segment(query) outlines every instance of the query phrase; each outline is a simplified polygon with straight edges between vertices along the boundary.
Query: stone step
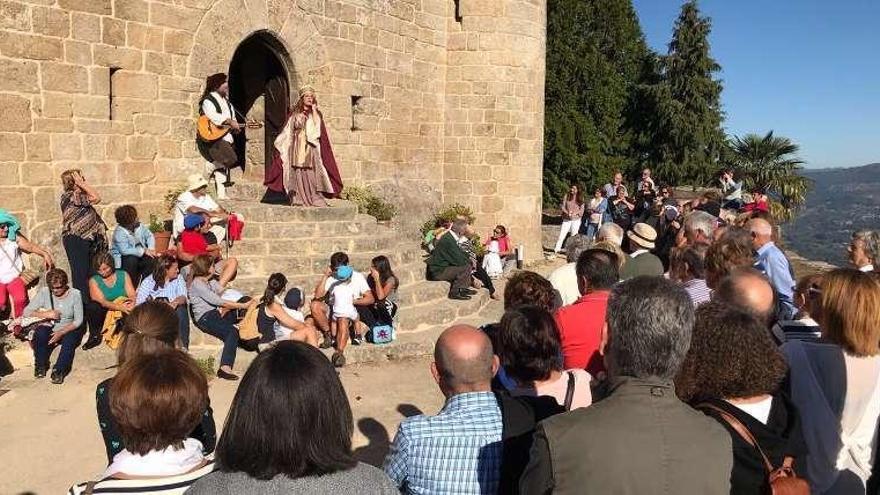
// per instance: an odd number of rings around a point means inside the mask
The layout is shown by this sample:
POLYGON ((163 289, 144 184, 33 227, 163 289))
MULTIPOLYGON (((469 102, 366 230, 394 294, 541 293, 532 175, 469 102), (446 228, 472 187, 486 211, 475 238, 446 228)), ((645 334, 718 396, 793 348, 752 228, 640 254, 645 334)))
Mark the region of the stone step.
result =
POLYGON ((449 286, 446 282, 440 286, 441 282, 427 282, 442 288, 443 292, 442 298, 416 305, 401 306, 396 317, 401 333, 417 332, 436 325, 446 325, 460 318, 477 313, 490 301, 487 290, 482 290, 470 300, 465 301, 449 300, 445 295, 449 286))
POLYGON ((236 177, 234 186, 226 188, 227 197, 231 200, 260 201, 267 189, 262 183, 249 181, 248 179, 236 177))
POLYGON ((232 212, 240 213, 244 216, 246 227, 248 222, 282 222, 286 223, 305 222, 352 221, 357 218, 357 206, 351 202, 340 200, 331 200, 329 207, 294 207, 283 205, 272 205, 260 203, 255 201, 235 200, 224 200, 220 202, 223 207, 232 212))
MULTIPOLYGON (((290 275, 318 275, 323 274, 327 266, 332 249, 319 254, 258 255, 254 254, 243 254, 239 256, 232 252, 239 262, 239 273, 248 276, 267 276, 272 273, 279 272, 290 275)), ((373 257, 380 255, 386 255, 393 266, 402 265, 422 260, 422 251, 417 248, 408 247, 401 249, 398 245, 387 250, 379 251, 371 251, 349 252, 350 262, 353 267, 360 271, 367 271, 373 257)))
POLYGON ((389 229, 384 232, 365 235, 352 235, 337 237, 325 237, 319 238, 303 237, 299 239, 257 239, 246 236, 240 241, 236 242, 234 246, 230 251, 230 255, 238 257, 249 255, 263 256, 268 255, 280 255, 295 257, 307 255, 322 255, 326 256, 330 253, 341 251, 348 253, 377 252, 389 252, 399 247, 399 235, 389 229))
POLYGON ((360 235, 370 235, 379 234, 389 231, 387 227, 378 225, 373 217, 359 214, 352 220, 312 222, 268 222, 252 221, 246 217, 243 238, 248 239, 280 239, 297 240, 307 238, 318 238, 360 235))

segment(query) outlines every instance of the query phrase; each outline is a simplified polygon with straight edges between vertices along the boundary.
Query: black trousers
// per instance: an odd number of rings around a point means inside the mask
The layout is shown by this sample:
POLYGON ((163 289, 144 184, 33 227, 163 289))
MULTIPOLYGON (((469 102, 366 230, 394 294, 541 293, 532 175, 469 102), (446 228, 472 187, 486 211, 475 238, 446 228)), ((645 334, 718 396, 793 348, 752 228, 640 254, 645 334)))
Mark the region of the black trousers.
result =
POLYGON ((495 294, 495 289, 492 280, 482 266, 482 258, 479 259, 476 265, 476 268, 473 272, 473 276, 481 282, 485 288, 489 291, 490 295, 495 294))
MULTIPOLYGON (((65 235, 62 239, 62 243, 66 253, 70 267, 70 279, 72 287, 80 291, 83 304, 86 311, 91 303, 89 292, 88 280, 92 273, 91 260, 92 253, 94 249, 93 245, 96 241, 84 239, 78 236, 72 235, 65 235)), ((93 325, 93 319, 89 317, 87 311, 84 325, 88 326, 88 333, 90 338, 99 335, 103 324, 103 314, 101 320, 95 328, 93 325)))
POLYGON ((121 258, 121 267, 129 276, 135 288, 138 286, 141 280, 151 274, 155 265, 155 259, 149 256, 143 256, 123 255, 121 258))

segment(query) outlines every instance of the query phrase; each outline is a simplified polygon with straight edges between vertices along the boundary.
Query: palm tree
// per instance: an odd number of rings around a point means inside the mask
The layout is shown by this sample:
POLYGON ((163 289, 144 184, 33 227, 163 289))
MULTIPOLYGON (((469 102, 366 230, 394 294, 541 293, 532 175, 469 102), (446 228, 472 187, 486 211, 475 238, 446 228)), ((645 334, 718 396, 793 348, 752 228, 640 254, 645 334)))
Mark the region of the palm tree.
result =
POLYGON ((772 130, 762 137, 752 132, 741 137, 734 137, 728 145, 733 166, 740 174, 747 190, 758 188, 766 191, 771 200, 771 211, 776 219, 790 220, 798 207, 802 206, 807 192, 812 185, 811 180, 800 174, 804 162, 796 157, 800 147, 787 137, 775 136, 772 130))

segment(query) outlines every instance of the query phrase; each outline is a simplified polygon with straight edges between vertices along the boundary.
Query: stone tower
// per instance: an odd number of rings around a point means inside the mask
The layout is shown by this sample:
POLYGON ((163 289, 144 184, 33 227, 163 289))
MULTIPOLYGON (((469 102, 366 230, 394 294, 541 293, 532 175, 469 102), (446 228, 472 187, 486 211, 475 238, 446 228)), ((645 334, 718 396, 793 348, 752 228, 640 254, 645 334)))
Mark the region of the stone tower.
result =
POLYGON ((249 162, 245 180, 259 182, 274 133, 298 87, 307 82, 315 87, 346 184, 370 184, 401 206, 400 225, 409 234, 441 203, 460 202, 475 209, 481 235, 496 223, 511 225, 513 238, 526 245, 529 259, 540 255, 540 229, 546 0, 17 0, 1 0, 0 11, 0 206, 18 214, 28 235, 60 252, 59 174, 67 168, 80 168, 104 196, 103 217, 112 224, 112 208, 128 202, 137 205, 144 220, 150 212, 166 218, 161 198, 184 181, 187 174, 204 171, 204 162, 194 145, 194 122, 205 76, 215 72, 229 72, 233 103, 250 117, 267 123, 264 129, 250 132, 243 151, 249 162))

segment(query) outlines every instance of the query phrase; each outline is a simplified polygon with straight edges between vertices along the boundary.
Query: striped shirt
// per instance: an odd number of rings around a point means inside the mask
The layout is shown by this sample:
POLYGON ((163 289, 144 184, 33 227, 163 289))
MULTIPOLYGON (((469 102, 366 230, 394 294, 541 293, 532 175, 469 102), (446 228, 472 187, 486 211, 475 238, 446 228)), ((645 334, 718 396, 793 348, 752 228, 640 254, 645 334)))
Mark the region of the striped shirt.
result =
POLYGON ((62 194, 60 200, 60 205, 62 213, 62 236, 67 235, 73 235, 84 239, 91 240, 98 236, 106 236, 106 226, 104 222, 89 200, 86 194, 73 191, 67 191, 62 194))
POLYGON ((158 478, 130 479, 117 479, 110 476, 99 481, 82 483, 72 486, 67 493, 71 495, 81 495, 87 493, 88 485, 94 483, 91 493, 105 495, 157 494, 162 495, 183 495, 188 488, 200 478, 214 471, 215 465, 213 461, 209 461, 205 466, 190 472, 178 475, 158 478))
POLYGON ((186 297, 187 293, 186 283, 183 276, 179 276, 175 279, 164 284, 161 288, 157 288, 152 274, 142 281, 137 289, 136 302, 138 305, 150 300, 162 297, 167 299, 168 301, 172 301, 181 296, 186 297))
POLYGON ((502 416, 496 397, 492 392, 474 392, 459 394, 449 398, 440 413, 435 416, 420 415, 406 419, 402 422, 386 459, 384 469, 386 473, 404 493, 411 494, 459 495, 472 494, 494 494, 498 491, 502 453, 502 416))
POLYGON ((713 291, 707 286, 705 279, 692 279, 682 283, 682 286, 688 294, 695 307, 707 302, 709 302, 713 291))

